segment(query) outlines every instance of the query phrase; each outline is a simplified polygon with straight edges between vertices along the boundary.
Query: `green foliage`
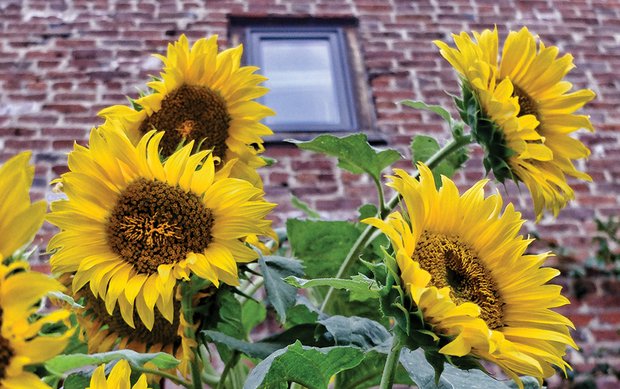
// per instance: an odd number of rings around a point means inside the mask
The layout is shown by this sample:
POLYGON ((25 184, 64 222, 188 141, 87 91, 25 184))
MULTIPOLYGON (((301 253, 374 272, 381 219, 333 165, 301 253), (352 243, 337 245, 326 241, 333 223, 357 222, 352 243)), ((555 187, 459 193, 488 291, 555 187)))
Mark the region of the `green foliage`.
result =
POLYGON ((266 309, 264 305, 257 301, 250 299, 242 303, 242 324, 246 334, 247 338, 254 327, 263 322, 266 318, 266 309))
POLYGON ((453 121, 451 115, 447 110, 440 106, 436 105, 429 105, 421 101, 407 100, 399 102, 402 104, 411 108, 425 110, 433 112, 437 114, 443 118, 452 128, 453 121))
POLYGON ((63 382, 63 389, 81 389, 89 387, 91 375, 83 372, 78 372, 69 375, 63 382))
POLYGON ((384 326, 379 323, 369 319, 360 317, 331 316, 331 317, 323 319, 318 322, 326 328, 326 338, 333 341, 335 345, 353 345, 359 347, 364 350, 368 350, 384 343, 391 338, 389 333, 384 326))
POLYGON ((56 300, 61 301, 66 304, 69 308, 70 307, 74 309, 78 309, 83 308, 83 306, 77 303, 72 297, 61 292, 55 291, 54 292, 50 292, 48 293, 48 297, 56 300))
MULTIPOLYGON (((468 157, 466 148, 460 148, 459 150, 437 164, 435 168, 432 170, 437 188, 441 187, 441 174, 449 178, 453 176, 456 171, 467 161, 468 157)), ((423 135, 417 135, 411 143, 412 161, 415 167, 416 162, 424 162, 428 160, 440 150, 440 147, 437 141, 431 137, 423 135)))
POLYGON ((471 129, 471 134, 474 140, 483 147, 485 154, 483 164, 487 173, 493 171, 494 176, 498 181, 504 183, 508 178, 518 183, 518 178, 513 174, 512 170, 508 164, 509 159, 515 152, 507 146, 506 140, 502 129, 489 119, 483 111, 473 89, 464 79, 461 84, 462 96, 461 98, 454 97, 455 103, 462 119, 471 129))
POLYGON ((260 157, 265 163, 266 164, 265 167, 268 167, 274 165, 278 162, 276 159, 264 156, 260 156, 260 157))
POLYGON ((313 219, 319 219, 321 218, 319 213, 310 207, 310 205, 293 195, 291 195, 291 204, 298 209, 304 212, 304 213, 308 218, 313 219))
POLYGON ((304 273, 302 265, 299 261, 285 257, 273 256, 261 256, 258 261, 264 280, 267 297, 267 301, 273 306, 282 322, 286 322, 286 311, 295 304, 297 290, 292 286, 282 280, 289 276, 300 276, 304 273))
MULTIPOLYGON (((305 269, 307 279, 320 278, 330 278, 337 274, 342 262, 356 242, 364 226, 342 221, 306 221, 290 219, 286 222, 289 240, 294 255, 302 261, 305 269)), ((378 308, 378 301, 371 301, 360 303, 355 301, 351 302, 346 291, 337 291, 331 311, 346 315, 354 315, 367 317, 377 320, 381 318, 378 308)), ((386 243, 386 238, 381 236, 364 249, 361 254, 364 259, 379 260, 380 245, 386 243)), ((359 274, 370 275, 369 269, 358 260, 343 278, 359 274)), ((318 285, 312 288, 312 295, 317 301, 322 301, 328 287, 318 285)))
POLYGON ((132 350, 120 350, 103 353, 91 354, 79 354, 59 355, 45 362, 44 366, 50 373, 61 376, 72 370, 81 368, 87 366, 98 365, 120 359, 124 359, 134 366, 143 366, 147 363, 150 363, 161 369, 170 369, 175 367, 180 363, 177 359, 170 355, 162 352, 156 353, 139 353, 132 350))
POLYGON ((261 362, 251 371, 243 389, 264 388, 274 389, 278 388, 287 389, 290 382, 296 382, 310 389, 326 389, 332 376, 344 370, 353 368, 361 363, 364 358, 363 352, 359 348, 348 346, 340 346, 325 348, 307 347, 296 341, 296 343, 284 349, 275 352, 261 362))
POLYGON ((294 143, 301 149, 323 153, 327 155, 337 157, 339 162, 338 166, 346 170, 355 174, 359 174, 366 173, 371 175, 375 181, 380 181, 380 172, 401 158, 401 155, 396 150, 390 149, 380 151, 369 145, 366 134, 355 134, 340 138, 328 134, 324 134, 317 137, 310 141, 305 141, 289 140, 294 143))
POLYGON ((449 364, 444 364, 432 357, 432 363, 429 363, 422 350, 411 351, 405 348, 401 351, 400 362, 411 378, 421 389, 453 389, 460 388, 483 389, 506 389, 509 387, 506 383, 496 380, 479 370, 462 370, 449 364), (440 377, 435 373, 440 370, 440 377))
POLYGON ((299 341, 306 345, 319 346, 327 346, 332 345, 324 339, 315 337, 315 332, 317 328, 317 323, 305 324, 296 326, 277 334, 267 337, 256 342, 248 342, 241 340, 236 337, 230 336, 217 331, 207 330, 201 333, 217 344, 223 345, 231 349, 242 353, 250 357, 263 359, 267 357, 271 354, 292 344, 299 341))
POLYGON ((620 275, 620 233, 620 216, 617 220, 613 217, 611 217, 605 221, 599 219, 595 219, 597 230, 601 235, 593 238, 593 243, 597 245, 596 255, 595 255, 594 259, 601 267, 609 267, 618 275, 620 275))
POLYGON ((378 215, 378 210, 376 206, 372 204, 363 204, 358 210, 359 216, 358 218, 360 221, 370 217, 374 217, 378 215))
MULTIPOLYGON (((242 310, 240 302, 230 290, 226 289, 221 289, 216 294, 216 302, 217 310, 215 313, 215 323, 205 326, 207 328, 213 328, 217 331, 241 339, 245 338, 246 332, 242 319, 242 310)), ((218 347, 218 351, 223 361, 228 361, 235 356, 231 349, 225 347, 218 347)))
MULTIPOLYGON (((135 111, 139 112, 143 110, 143 108, 138 102, 137 104, 137 100, 129 97, 127 97, 128 100, 131 106, 135 111)), ((148 94, 142 91, 139 91, 140 97, 147 95, 148 94)))
MULTIPOLYGON (((343 371, 336 376, 334 389, 360 389, 375 388, 379 386, 383 369, 387 358, 385 354, 374 350, 370 350, 364 354, 364 358, 362 362, 354 368, 343 371)), ((413 382, 400 364, 397 368, 394 381, 395 384, 409 385, 413 385, 413 382)))
MULTIPOLYGON (((341 221, 307 221, 295 219, 288 219, 287 224, 288 237, 294 256, 302 260, 307 278, 331 277, 337 273, 342 261, 346 256, 361 233, 361 228, 352 223, 341 221)), ((363 252, 364 257, 376 257, 377 245, 386 241, 381 240, 363 252)), ((365 267, 360 264, 352 269, 350 275, 365 271, 365 267)))
POLYGON ((349 279, 327 278, 320 278, 307 280, 296 277, 288 277, 283 280, 298 288, 310 288, 324 286, 329 286, 350 291, 350 301, 365 301, 374 298, 379 298, 379 288, 376 281, 363 275, 357 275, 349 279))
POLYGON ((287 312, 287 321, 285 324, 285 328, 290 328, 300 324, 315 323, 319 316, 318 309, 311 304, 306 297, 302 296, 298 296, 297 305, 290 308, 287 312))

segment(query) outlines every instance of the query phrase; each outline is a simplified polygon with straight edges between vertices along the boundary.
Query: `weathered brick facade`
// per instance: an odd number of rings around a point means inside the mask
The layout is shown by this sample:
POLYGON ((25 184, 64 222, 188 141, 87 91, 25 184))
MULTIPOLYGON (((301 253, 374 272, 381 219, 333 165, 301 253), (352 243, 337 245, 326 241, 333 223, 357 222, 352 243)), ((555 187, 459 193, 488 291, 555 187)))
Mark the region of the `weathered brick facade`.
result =
MULTIPOLYGON (((569 256, 581 261, 593 254, 591 240, 596 231, 593 219, 620 215, 620 83, 616 66, 620 67, 620 0, 450 0, 297 0, 116 1, 110 0, 0 0, 0 160, 26 149, 33 149, 37 168, 34 191, 35 197, 52 196, 48 182, 66 170, 66 155, 75 140, 85 142, 88 130, 101 122, 95 114, 107 105, 124 103, 126 94, 134 96, 150 75, 158 72, 160 63, 149 54, 164 52, 167 43, 185 32, 191 39, 218 33, 222 49, 229 44, 229 17, 352 17, 358 19, 357 36, 366 76, 363 81, 370 87, 375 113, 374 125, 389 145, 399 150, 407 159, 410 137, 421 132, 447 139, 445 129, 435 116, 397 105, 399 100, 412 98, 452 108, 451 98, 443 91, 457 92, 456 76, 431 42, 435 39, 449 40, 449 33, 494 27, 496 23, 501 35, 525 25, 547 42, 573 54, 576 67, 567 78, 578 88, 592 88, 598 97, 583 110, 590 115, 597 132, 580 134, 580 139, 592 149, 590 160, 578 166, 592 176, 593 183, 572 182, 577 197, 558 219, 546 218, 538 225, 528 224, 523 232, 538 231, 542 237, 565 247, 569 256)), ((367 179, 338 170, 335 161, 297 150, 293 145, 270 144, 266 153, 280 162, 263 173, 268 198, 280 204, 274 217, 279 224, 288 217, 301 215, 290 204, 290 193, 311 204, 327 218, 353 219, 358 205, 374 200, 373 187, 367 179)), ((572 357, 581 372, 605 361, 620 369, 620 303, 620 285, 614 277, 596 276, 577 282, 567 276, 560 281, 568 286, 574 305, 564 310, 574 319, 583 353, 572 357), (573 288, 576 283, 584 294, 577 300, 573 288)), ((456 177, 462 188, 484 175, 478 149, 465 170, 456 177)), ((529 219, 532 215, 529 197, 510 185, 504 190, 529 219)), ((617 387, 618 381, 609 376, 598 379, 601 387, 617 387)), ((49 226, 38 240, 43 243, 51 232, 49 226)))

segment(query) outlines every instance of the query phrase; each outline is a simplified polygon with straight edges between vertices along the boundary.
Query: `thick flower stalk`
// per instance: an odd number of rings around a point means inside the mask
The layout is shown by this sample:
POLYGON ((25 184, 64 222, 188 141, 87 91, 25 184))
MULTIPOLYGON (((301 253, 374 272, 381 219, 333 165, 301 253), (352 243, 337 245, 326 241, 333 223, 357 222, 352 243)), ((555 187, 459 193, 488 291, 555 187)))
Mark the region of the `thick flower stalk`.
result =
POLYGON ((234 286, 239 284, 237 263, 252 262, 258 254, 243 242, 249 235, 267 235, 271 232, 270 221, 264 219, 275 205, 264 201, 262 190, 243 180, 228 177, 236 160, 232 160, 216 171, 213 154, 205 150, 192 154, 193 141, 161 162, 159 151, 164 132, 149 131, 135 146, 119 128, 109 126, 91 131, 90 149, 77 145, 68 158, 69 171, 59 180, 68 199, 54 202, 48 220, 62 230, 50 240, 49 249, 53 254, 50 261, 53 273, 73 275, 72 286, 75 294, 88 284, 93 295, 102 299, 109 315, 113 314, 117 303, 125 323, 134 328, 134 308, 147 329, 153 329, 157 310, 168 322, 173 323, 175 308, 174 290, 178 280, 188 280, 192 273, 218 287, 221 282, 234 286))
POLYGON ((89 353, 98 353, 111 351, 115 349, 128 349, 143 353, 165 352, 175 356, 180 362, 177 370, 185 377, 189 376, 190 365, 194 357, 192 349, 197 346, 195 341, 186 336, 186 330, 197 331, 197 326, 188 329, 187 320, 183 317, 178 292, 173 303, 173 318, 172 322, 167 321, 160 312, 155 311, 153 329, 148 329, 142 321, 138 319, 137 315, 134 311, 134 327, 131 327, 123 318, 117 305, 112 314, 108 313, 103 299, 93 296, 89 290, 83 289, 75 296, 76 300, 84 307, 76 310, 77 321, 82 332, 82 336, 87 344, 89 353))
POLYGON ((154 129, 165 132, 160 145, 164 157, 168 157, 182 144, 194 141, 194 150, 212 150, 214 155, 225 163, 233 159, 238 159, 231 172, 232 176, 245 179, 261 187, 262 182, 255 169, 266 164, 258 154, 264 151, 263 137, 272 134, 271 130, 259 121, 275 112, 253 100, 267 93, 267 88, 259 85, 267 78, 254 72, 259 68, 252 66, 241 66, 242 45, 218 53, 217 35, 197 40, 190 48, 186 35, 182 35, 177 42, 168 45, 167 56, 155 55, 165 64, 159 79, 146 84, 155 92, 134 100, 134 107, 116 105, 102 110, 99 115, 122 127, 134 144, 138 144, 143 135, 154 129))
POLYGON ((502 199, 498 193, 485 198, 483 189, 487 180, 480 181, 462 195, 450 179, 443 177, 441 189, 437 190, 432 173, 425 165, 419 163, 420 181, 414 179, 402 170, 396 169, 389 183, 402 197, 407 210, 404 215, 399 212, 392 213, 386 221, 374 217, 363 221, 378 228, 390 239, 401 274, 401 283, 413 302, 413 308, 421 310, 425 321, 436 334, 449 337, 450 341, 439 349, 440 353, 451 356, 471 355, 494 362, 519 383, 518 375, 528 375, 541 379, 555 374, 554 365, 563 370, 570 366, 562 359, 567 345, 577 348, 567 328, 574 328, 569 319, 550 309, 569 303, 560 293, 562 287, 546 283, 559 274, 558 270, 541 266, 549 254, 524 255, 531 240, 516 235, 524 222, 510 203, 503 209, 502 199))
POLYGON ((589 181, 590 177, 586 173, 576 170, 573 161, 588 157, 590 151, 578 140, 571 137, 572 133, 582 128, 593 131, 588 116, 574 114, 595 96, 591 90, 584 89, 571 92, 572 84, 563 79, 574 66, 571 55, 567 54, 558 59, 559 49, 554 46, 547 47, 524 27, 519 32, 511 31, 504 44, 500 60, 498 56, 498 30, 485 30, 481 34, 474 32, 474 39, 464 32, 453 36, 456 48, 452 48, 442 41, 435 41, 442 54, 460 75, 463 83, 464 97, 459 103, 463 118, 472 128, 472 136, 486 149, 485 166, 494 172, 499 182, 511 178, 524 183, 531 193, 537 218, 540 219, 546 210, 556 215, 574 197, 574 192, 567 182, 567 176, 589 181))

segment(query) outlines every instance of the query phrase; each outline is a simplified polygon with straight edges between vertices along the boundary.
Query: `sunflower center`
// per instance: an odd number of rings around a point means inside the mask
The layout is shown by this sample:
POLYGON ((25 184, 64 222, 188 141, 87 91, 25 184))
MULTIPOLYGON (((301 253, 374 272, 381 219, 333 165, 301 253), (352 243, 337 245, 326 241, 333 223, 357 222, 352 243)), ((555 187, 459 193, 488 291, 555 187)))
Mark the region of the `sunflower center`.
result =
POLYGON ((213 215, 198 196, 162 182, 139 178, 130 184, 123 190, 109 216, 106 228, 108 244, 112 251, 134 267, 139 273, 150 274, 156 273, 159 265, 177 263, 185 259, 189 252, 202 252, 211 242, 211 231, 214 221, 213 215))
POLYGON ((134 320, 135 328, 130 327, 124 320, 121 315, 118 304, 111 315, 107 312, 104 301, 99 298, 94 298, 90 294, 85 306, 88 312, 92 315, 92 319, 96 320, 100 323, 107 326, 109 332, 116 335, 120 338, 128 339, 128 343, 136 342, 149 346, 155 344, 169 345, 180 344, 181 340, 177 333, 179 325, 180 308, 180 301, 174 300, 174 314, 172 323, 165 319, 158 310, 154 310, 154 324, 152 330, 148 330, 134 310, 134 320))
POLYGON ((451 296, 457 305, 466 302, 476 303, 481 309, 481 317, 492 330, 503 325, 503 302, 493 279, 488 271, 472 249, 458 238, 425 231, 416 246, 413 259, 419 262, 420 266, 431 274, 431 284, 438 288, 449 287, 451 291, 451 296))
POLYGON ((531 98, 524 90, 520 88, 516 85, 513 85, 513 98, 514 96, 518 97, 518 101, 520 108, 519 115, 517 116, 533 115, 538 119, 538 107, 534 99, 531 98))
MULTIPOLYGON (((0 333, 0 380, 4 379, 6 374, 6 370, 8 367, 14 355, 14 352, 12 348, 8 339, 5 339, 0 333)), ((2 327, 2 318, 3 312, 2 308, 0 308, 0 330, 2 327)))
POLYGON ((231 118, 227 110, 226 102, 219 93, 203 86, 183 85, 170 93, 162 100, 161 109, 149 117, 141 124, 140 131, 143 135, 153 129, 166 132, 161 142, 162 153, 164 157, 171 156, 181 143, 186 143, 192 140, 196 141, 195 152, 199 144, 202 150, 213 149, 213 155, 222 158, 224 157, 227 149, 225 142, 228 136, 228 131, 231 118))

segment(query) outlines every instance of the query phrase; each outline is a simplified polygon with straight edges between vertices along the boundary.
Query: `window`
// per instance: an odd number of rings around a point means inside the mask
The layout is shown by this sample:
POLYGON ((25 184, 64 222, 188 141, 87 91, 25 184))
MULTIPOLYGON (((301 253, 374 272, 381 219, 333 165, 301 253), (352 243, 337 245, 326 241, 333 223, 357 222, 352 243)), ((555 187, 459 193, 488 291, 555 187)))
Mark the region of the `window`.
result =
POLYGON ((253 28, 248 31, 249 36, 248 63, 256 64, 269 79, 265 84, 271 91, 261 101, 276 111, 278 116, 268 118, 265 123, 278 131, 352 131, 356 129, 355 107, 353 99, 342 33, 339 29, 297 29, 284 32, 263 28, 253 28))
POLYGON ((258 66, 261 73, 269 78, 264 85, 271 90, 259 101, 276 111, 277 116, 265 118, 265 123, 275 131, 274 141, 292 136, 298 139, 311 138, 319 132, 337 132, 341 134, 363 131, 369 133, 371 120, 370 98, 359 51, 356 46, 356 21, 352 19, 340 20, 295 19, 267 18, 231 18, 231 44, 244 43, 244 60, 246 64, 258 66), (356 50, 349 50, 353 44, 356 50))

